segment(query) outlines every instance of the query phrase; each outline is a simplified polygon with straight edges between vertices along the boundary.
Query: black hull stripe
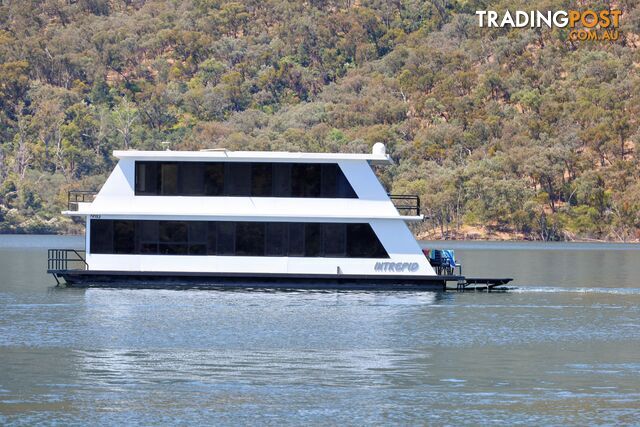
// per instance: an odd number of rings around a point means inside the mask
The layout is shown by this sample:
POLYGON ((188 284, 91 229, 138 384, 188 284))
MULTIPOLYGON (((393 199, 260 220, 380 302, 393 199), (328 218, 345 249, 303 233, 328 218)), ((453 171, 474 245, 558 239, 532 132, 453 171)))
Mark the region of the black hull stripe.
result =
MULTIPOLYGON (((69 286, 86 288, 90 287, 187 289, 191 288, 212 289, 274 289, 345 290, 371 290, 438 291, 445 290, 447 282, 457 282, 465 279, 465 276, 426 276, 404 275, 314 275, 292 274, 240 273, 161 272, 99 271, 75 270, 48 271, 63 279, 69 286)), ((511 279, 468 279, 469 283, 490 283, 494 286, 508 283, 511 279)))
POLYGON ((120 271, 116 272, 100 271, 62 271, 58 272, 50 271, 60 277, 64 278, 69 286, 78 287, 115 287, 138 288, 258 288, 285 289, 337 289, 352 290, 356 289, 369 290, 442 290, 448 281, 458 280, 460 276, 392 276, 370 275, 306 275, 296 274, 280 275, 276 274, 220 273, 156 272, 128 272, 120 271))

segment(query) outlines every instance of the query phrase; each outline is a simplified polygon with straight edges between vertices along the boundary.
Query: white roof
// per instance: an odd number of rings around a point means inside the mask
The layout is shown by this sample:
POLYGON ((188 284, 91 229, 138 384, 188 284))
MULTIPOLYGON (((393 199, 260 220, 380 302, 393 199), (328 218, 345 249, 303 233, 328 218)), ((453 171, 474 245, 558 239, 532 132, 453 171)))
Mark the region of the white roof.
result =
POLYGON ((205 150, 201 151, 149 151, 127 150, 117 150, 112 154, 119 159, 131 159, 165 161, 235 161, 258 162, 262 161, 277 162, 329 163, 344 160, 354 160, 367 161, 372 164, 392 164, 393 162, 389 155, 381 153, 371 154, 329 153, 274 152, 256 151, 205 150))

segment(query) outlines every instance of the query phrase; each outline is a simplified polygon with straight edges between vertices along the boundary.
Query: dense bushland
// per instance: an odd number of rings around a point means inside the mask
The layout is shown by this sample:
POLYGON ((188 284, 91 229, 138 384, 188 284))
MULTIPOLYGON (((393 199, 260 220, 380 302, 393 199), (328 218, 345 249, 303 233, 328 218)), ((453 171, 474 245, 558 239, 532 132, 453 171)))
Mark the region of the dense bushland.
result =
POLYGON ((434 237, 463 236, 471 231, 537 239, 595 238, 625 241, 640 237, 640 172, 638 161, 640 98, 639 55, 640 9, 633 0, 613 2, 484 0, 253 0, 239 1, 209 0, 8 0, 0 4, 0 232, 69 232, 81 226, 59 215, 66 203, 66 190, 97 188, 114 165, 113 149, 193 149, 208 148, 366 152, 378 140, 385 143, 398 165, 379 172, 390 192, 420 194, 428 220, 415 231, 434 237), (473 12, 478 9, 600 8, 609 6, 623 8, 621 39, 616 42, 571 42, 566 30, 480 29, 473 12))

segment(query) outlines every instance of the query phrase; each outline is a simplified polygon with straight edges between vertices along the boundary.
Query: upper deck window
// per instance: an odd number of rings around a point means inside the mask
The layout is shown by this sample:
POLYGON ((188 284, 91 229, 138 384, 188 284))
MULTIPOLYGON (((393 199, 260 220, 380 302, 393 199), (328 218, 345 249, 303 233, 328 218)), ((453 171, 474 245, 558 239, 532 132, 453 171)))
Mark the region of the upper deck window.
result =
POLYGON ((178 162, 136 161, 135 166, 135 195, 187 196, 297 197, 306 198, 358 198, 338 164, 290 163, 248 162, 178 162))

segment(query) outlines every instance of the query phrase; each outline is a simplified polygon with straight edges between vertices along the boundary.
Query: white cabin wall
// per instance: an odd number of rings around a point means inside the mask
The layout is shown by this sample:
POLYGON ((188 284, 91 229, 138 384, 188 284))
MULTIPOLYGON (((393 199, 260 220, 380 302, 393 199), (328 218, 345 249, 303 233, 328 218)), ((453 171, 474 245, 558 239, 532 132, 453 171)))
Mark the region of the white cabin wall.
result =
POLYGON ((126 255, 89 254, 86 258, 91 270, 146 272, 175 272, 230 273, 269 273, 310 275, 315 274, 336 274, 340 267, 340 274, 363 275, 431 275, 435 274, 424 256, 412 255, 392 255, 387 259, 299 257, 259 257, 223 256, 126 255), (419 267, 415 272, 406 270, 401 272, 388 271, 384 272, 376 271, 375 266, 378 262, 418 263, 419 267))
POLYGON ((337 162, 356 193, 360 200, 374 200, 381 201, 388 200, 387 193, 379 181, 368 162, 360 161, 342 161, 337 162))
POLYGON ((120 160, 103 185, 96 199, 96 201, 104 197, 134 197, 135 174, 134 159, 126 159, 124 160, 120 160))
POLYGON ((372 220, 370 223, 374 231, 389 255, 392 261, 399 262, 415 262, 419 264, 419 269, 414 274, 436 275, 435 271, 422 251, 422 249, 416 240, 405 222, 396 220, 372 220))

